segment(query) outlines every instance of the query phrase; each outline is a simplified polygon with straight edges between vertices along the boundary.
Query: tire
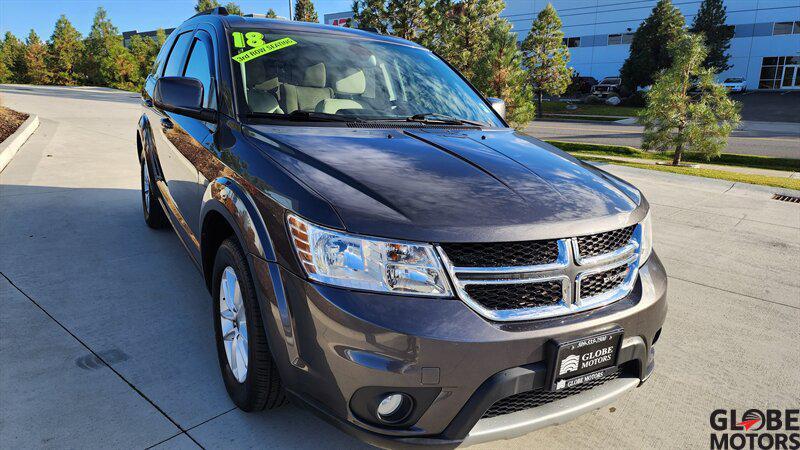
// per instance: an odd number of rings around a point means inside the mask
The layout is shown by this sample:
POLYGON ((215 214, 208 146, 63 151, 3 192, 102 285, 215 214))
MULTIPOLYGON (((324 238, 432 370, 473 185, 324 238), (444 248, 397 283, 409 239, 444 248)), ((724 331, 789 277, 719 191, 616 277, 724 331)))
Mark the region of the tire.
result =
POLYGON ((151 228, 156 229, 165 228, 168 224, 168 220, 158 200, 156 183, 153 180, 152 172, 147 161, 146 155, 143 154, 141 159, 140 168, 140 182, 143 213, 145 222, 151 228))
POLYGON ((239 409, 249 412, 271 409, 286 403, 286 398, 278 371, 269 349, 252 278, 243 252, 235 237, 230 237, 224 241, 217 251, 212 276, 213 316, 218 357, 224 383, 229 396, 239 409), (225 292, 234 292, 237 283, 240 295, 226 295, 225 292), (223 328, 229 337, 226 341, 223 337, 223 328), (245 352, 240 351, 244 342, 245 352), (244 324, 241 316, 244 311, 244 324), (245 368, 242 374, 242 361, 245 368), (248 358, 244 362, 244 354, 248 358))

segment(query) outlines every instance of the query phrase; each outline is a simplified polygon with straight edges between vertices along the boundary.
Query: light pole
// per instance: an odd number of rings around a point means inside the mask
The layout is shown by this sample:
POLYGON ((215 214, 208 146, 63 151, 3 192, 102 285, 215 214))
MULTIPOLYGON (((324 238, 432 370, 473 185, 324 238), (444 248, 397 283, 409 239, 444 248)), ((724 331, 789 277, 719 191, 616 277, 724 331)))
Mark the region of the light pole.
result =
POLYGON ((292 2, 293 4, 292 0, 288 0, 289 8, 289 18, 288 18, 290 21, 293 20, 292 5, 293 7, 292 2))

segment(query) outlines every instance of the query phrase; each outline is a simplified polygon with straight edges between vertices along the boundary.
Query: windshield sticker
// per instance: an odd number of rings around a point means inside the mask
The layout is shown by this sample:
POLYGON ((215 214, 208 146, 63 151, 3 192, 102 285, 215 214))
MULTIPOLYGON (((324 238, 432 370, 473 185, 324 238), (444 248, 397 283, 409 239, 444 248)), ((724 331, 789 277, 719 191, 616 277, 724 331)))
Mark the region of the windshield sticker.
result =
POLYGON ((292 39, 287 37, 261 45, 241 53, 234 56, 231 58, 240 63, 243 63, 272 52, 278 50, 297 44, 297 42, 292 39))

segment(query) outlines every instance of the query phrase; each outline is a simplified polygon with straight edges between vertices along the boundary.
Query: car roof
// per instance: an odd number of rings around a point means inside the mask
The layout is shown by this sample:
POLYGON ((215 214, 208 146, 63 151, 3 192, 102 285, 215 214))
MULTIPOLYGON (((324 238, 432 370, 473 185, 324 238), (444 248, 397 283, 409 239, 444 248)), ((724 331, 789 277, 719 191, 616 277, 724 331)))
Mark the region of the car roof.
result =
POLYGON ((365 30, 307 22, 251 17, 244 17, 236 15, 227 15, 211 13, 202 13, 194 16, 183 23, 179 28, 183 28, 183 25, 196 24, 200 22, 219 22, 227 29, 246 29, 250 27, 265 28, 287 32, 308 32, 331 35, 341 37, 363 38, 410 46, 424 48, 414 42, 365 30))

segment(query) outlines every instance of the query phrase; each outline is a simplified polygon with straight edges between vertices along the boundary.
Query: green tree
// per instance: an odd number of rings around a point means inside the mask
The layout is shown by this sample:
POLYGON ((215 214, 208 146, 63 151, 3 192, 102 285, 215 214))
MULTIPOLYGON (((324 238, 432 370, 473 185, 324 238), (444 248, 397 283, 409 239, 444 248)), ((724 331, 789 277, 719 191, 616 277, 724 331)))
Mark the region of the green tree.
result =
POLYGON ((572 69, 567 66, 570 56, 567 48, 563 40, 562 23, 554 7, 549 3, 535 19, 529 32, 522 44, 522 48, 525 53, 524 61, 530 75, 530 79, 537 94, 537 106, 539 118, 542 114, 542 97, 544 93, 551 95, 560 95, 565 92, 571 81, 572 69))
POLYGON ((734 27, 726 24, 727 17, 726 13, 726 9, 721 0, 704 0, 699 9, 698 13, 695 17, 690 31, 704 36, 706 45, 708 50, 708 55, 702 65, 707 68, 713 68, 717 73, 725 71, 731 67, 728 63, 730 57, 726 53, 730 46, 730 42, 734 35, 734 27))
POLYGON ((68 20, 65 15, 61 15, 56 24, 48 46, 47 58, 46 60, 48 68, 52 75, 52 83, 59 85, 76 85, 82 82, 81 75, 78 69, 82 57, 84 53, 84 45, 80 34, 68 20))
POLYGON ((276 12, 271 8, 269 8, 266 14, 266 17, 269 18, 278 18, 278 16, 276 12))
POLYGON ((532 89, 528 85, 528 76, 522 65, 523 55, 518 46, 516 34, 511 32, 511 25, 505 20, 497 20, 488 31, 490 44, 483 58, 478 62, 474 79, 475 86, 486 96, 502 98, 506 102, 507 114, 507 120, 517 129, 523 128, 534 118, 535 112, 532 89))
POLYGON ((685 20, 683 16, 670 0, 659 0, 649 16, 639 27, 634 34, 630 47, 630 53, 620 71, 623 83, 626 88, 633 91, 637 88, 652 85, 654 78, 660 71, 671 66, 671 55, 668 49, 669 45, 684 33, 685 20))
POLYGON ((417 40, 420 31, 426 28, 426 17, 422 0, 389 0, 387 9, 388 15, 388 22, 394 36, 413 41, 417 40))
POLYGON ((678 165, 687 149, 702 155, 707 159, 718 155, 726 147, 728 137, 740 120, 737 103, 729 98, 726 89, 715 81, 713 69, 701 67, 707 55, 702 36, 685 33, 668 45, 673 57, 673 64, 659 76, 647 96, 647 106, 640 115, 640 121, 644 127, 643 146, 644 150, 674 151, 673 164, 678 165))
POLYGON ((24 63, 23 59, 25 51, 24 44, 14 35, 10 32, 6 32, 2 42, 2 47, 0 47, 0 82, 7 83, 20 83, 25 81, 22 78, 24 67, 24 63))
POLYGON ((230 2, 225 5, 226 10, 229 14, 234 15, 242 15, 242 11, 239 5, 233 2, 230 2))
POLYGON ((89 83, 101 86, 109 86, 121 89, 132 90, 141 82, 140 70, 136 61, 131 53, 124 47, 122 37, 117 29, 108 18, 105 10, 100 6, 95 15, 92 27, 86 42, 86 56, 84 67, 89 83))
POLYGON ((221 6, 217 0, 197 0, 195 7, 195 12, 204 12, 221 6))
POLYGON ((352 4, 353 19, 357 24, 359 28, 374 28, 380 33, 386 34, 388 27, 388 13, 386 8, 386 4, 384 0, 354 0, 352 4))
POLYGON ((148 75, 155 59, 160 48, 156 40, 138 35, 131 36, 129 44, 129 50, 138 69, 138 78, 141 83, 148 75))
POLYGON ((310 0, 296 0, 295 6, 294 19, 296 21, 300 21, 317 23, 319 22, 317 14, 315 10, 313 2, 310 0))
POLYGON ((43 41, 42 41, 32 28, 25 42, 24 65, 24 72, 25 82, 38 85, 50 83, 50 75, 47 69, 46 61, 47 47, 43 41))

